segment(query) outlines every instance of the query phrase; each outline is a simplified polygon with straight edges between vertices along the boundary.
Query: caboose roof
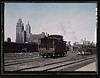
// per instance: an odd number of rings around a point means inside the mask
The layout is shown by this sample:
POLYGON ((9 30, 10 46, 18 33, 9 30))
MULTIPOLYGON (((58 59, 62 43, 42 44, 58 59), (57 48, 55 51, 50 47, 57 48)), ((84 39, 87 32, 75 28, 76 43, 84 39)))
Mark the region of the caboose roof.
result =
POLYGON ((57 37, 62 38, 64 36, 60 35, 50 35, 47 37, 57 37))
POLYGON ((41 38, 41 40, 53 39, 58 40, 59 39, 63 40, 63 36, 61 35, 50 35, 47 37, 41 38))
MULTIPOLYGON (((50 39, 54 40, 53 38, 49 37, 43 37, 45 38, 41 38, 41 40, 45 40, 50 39)), ((58 39, 54 39, 56 40, 58 39)))

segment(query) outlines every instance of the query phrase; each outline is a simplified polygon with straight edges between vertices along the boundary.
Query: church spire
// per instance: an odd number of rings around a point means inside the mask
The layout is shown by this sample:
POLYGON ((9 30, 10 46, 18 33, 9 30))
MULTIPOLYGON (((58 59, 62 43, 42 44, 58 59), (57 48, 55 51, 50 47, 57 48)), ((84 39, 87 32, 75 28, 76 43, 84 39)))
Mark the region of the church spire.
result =
POLYGON ((29 21, 27 21, 27 25, 25 26, 29 26, 29 24, 30 26, 29 21))
POLYGON ((30 21, 27 21, 26 28, 26 41, 29 42, 30 38, 31 28, 29 22, 30 21))
POLYGON ((22 19, 20 18, 19 17, 18 23, 22 23, 22 19))

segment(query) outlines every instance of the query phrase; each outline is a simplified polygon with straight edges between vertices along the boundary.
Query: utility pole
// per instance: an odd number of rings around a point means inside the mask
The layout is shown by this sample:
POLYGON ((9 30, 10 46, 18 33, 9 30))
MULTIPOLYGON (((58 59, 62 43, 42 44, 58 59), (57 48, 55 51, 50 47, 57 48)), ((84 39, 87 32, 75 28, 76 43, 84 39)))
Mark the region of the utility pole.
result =
POLYGON ((53 50, 54 48, 54 36, 53 38, 53 50))
POLYGON ((39 45, 39 38, 38 41, 38 56, 40 56, 39 45))

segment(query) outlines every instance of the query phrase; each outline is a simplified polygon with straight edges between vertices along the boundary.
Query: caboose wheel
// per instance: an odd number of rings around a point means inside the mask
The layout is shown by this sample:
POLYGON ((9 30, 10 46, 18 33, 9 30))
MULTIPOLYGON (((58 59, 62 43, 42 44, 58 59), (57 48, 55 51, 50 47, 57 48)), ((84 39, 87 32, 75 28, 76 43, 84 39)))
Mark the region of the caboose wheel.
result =
POLYGON ((50 54, 50 57, 53 57, 53 54, 50 54))
POLYGON ((44 55, 41 56, 44 58, 44 55))
POLYGON ((46 55, 46 58, 48 58, 48 55, 46 55))

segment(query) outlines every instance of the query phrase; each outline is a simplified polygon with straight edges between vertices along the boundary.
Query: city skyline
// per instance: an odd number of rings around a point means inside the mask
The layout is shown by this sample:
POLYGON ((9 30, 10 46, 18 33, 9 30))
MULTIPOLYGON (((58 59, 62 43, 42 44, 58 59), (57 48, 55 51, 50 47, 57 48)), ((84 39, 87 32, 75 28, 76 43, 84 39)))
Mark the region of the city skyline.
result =
POLYGON ((4 23, 4 28, 5 32, 4 33, 4 38, 6 42, 7 37, 10 37, 12 42, 15 42, 16 36, 16 25, 19 18, 21 18, 24 24, 24 28, 26 25, 28 20, 31 27, 31 33, 34 34, 39 34, 43 32, 46 32, 51 35, 54 34, 61 35, 63 36, 65 41, 71 41, 72 43, 75 42, 80 42, 80 40, 85 38, 89 41, 91 41, 95 42, 96 26, 96 3, 5 3, 5 7, 4 14, 5 18, 4 23))

